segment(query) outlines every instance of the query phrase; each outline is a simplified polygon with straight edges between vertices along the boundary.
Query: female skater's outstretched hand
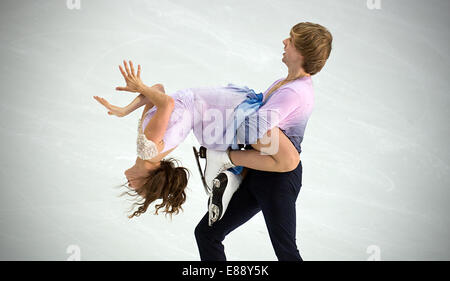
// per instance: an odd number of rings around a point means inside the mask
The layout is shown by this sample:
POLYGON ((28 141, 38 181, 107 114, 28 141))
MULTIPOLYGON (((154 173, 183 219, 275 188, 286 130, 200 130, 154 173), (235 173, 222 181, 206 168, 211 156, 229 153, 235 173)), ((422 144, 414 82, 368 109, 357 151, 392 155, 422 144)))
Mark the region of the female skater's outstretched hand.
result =
POLYGON ((125 108, 112 105, 105 99, 97 96, 94 96, 94 100, 95 99, 106 108, 108 109, 108 114, 110 115, 114 115, 118 117, 123 117, 127 115, 126 109, 125 108))
POLYGON ((143 89, 145 86, 140 77, 141 67, 142 66, 138 65, 137 75, 135 72, 133 65, 131 61, 129 61, 130 67, 130 69, 128 66, 126 61, 124 59, 123 63, 126 70, 126 73, 123 69, 119 64, 119 68, 126 82, 126 87, 116 87, 116 90, 121 91, 138 92, 143 89))

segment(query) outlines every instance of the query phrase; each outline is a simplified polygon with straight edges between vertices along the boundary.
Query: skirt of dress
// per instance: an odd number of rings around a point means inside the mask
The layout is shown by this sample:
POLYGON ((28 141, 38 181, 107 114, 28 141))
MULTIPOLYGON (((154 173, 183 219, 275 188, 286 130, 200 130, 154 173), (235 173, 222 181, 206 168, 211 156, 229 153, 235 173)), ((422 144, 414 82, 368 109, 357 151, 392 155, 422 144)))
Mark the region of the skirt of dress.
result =
POLYGON ((236 136, 236 132, 239 127, 244 121, 246 117, 253 113, 261 106, 263 97, 262 93, 257 94, 251 89, 245 86, 240 86, 229 83, 226 87, 202 88, 190 88, 193 95, 193 128, 194 134, 201 145, 211 149, 224 151, 230 146, 234 149, 238 148, 236 136))

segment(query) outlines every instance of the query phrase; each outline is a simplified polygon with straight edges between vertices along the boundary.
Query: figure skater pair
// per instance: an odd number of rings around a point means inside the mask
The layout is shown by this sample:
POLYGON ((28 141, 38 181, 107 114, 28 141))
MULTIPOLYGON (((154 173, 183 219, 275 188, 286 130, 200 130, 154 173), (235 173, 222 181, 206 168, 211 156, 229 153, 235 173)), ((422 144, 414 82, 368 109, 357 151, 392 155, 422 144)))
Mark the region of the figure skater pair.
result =
POLYGON ((126 82, 126 86, 115 89, 139 94, 128 106, 120 107, 112 105, 103 98, 95 96, 96 100, 108 109, 108 114, 122 117, 145 105, 137 127, 137 157, 134 165, 125 172, 130 189, 143 199, 138 208, 130 217, 138 216, 146 211, 150 204, 159 198, 163 200, 155 207, 156 214, 161 207, 168 214, 177 214, 186 199, 185 189, 187 185, 189 172, 173 158, 166 158, 185 138, 192 131, 202 147, 194 150, 196 158, 206 158, 205 170, 200 169, 204 186, 210 196, 207 212, 195 228, 195 235, 201 260, 226 260, 223 241, 228 234, 262 211, 273 247, 278 260, 302 260, 296 244, 296 200, 302 185, 303 166, 300 160, 301 147, 307 123, 312 113, 314 102, 314 91, 311 77, 321 71, 330 55, 332 47, 332 35, 324 26, 315 23, 301 22, 292 27, 287 38, 282 41, 284 49, 281 61, 288 67, 288 75, 273 82, 264 93, 257 93, 248 87, 230 84, 226 86, 189 88, 166 94, 162 84, 146 86, 140 78, 141 66, 135 71, 133 63, 124 61, 119 68, 126 82))

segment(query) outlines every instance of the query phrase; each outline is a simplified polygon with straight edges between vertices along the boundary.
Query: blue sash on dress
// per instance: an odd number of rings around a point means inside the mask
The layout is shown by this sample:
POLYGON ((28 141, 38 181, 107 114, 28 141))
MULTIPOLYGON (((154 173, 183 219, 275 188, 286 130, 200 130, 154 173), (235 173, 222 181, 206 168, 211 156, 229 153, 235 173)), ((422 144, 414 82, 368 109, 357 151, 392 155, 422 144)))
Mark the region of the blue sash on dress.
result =
MULTIPOLYGON (((238 86, 234 84, 230 83, 226 86, 240 92, 244 92, 247 94, 247 98, 240 104, 236 107, 234 111, 239 111, 244 114, 235 114, 234 127, 235 129, 233 142, 230 147, 235 150, 239 148, 237 141, 237 130, 245 120, 249 116, 258 110, 262 106, 263 102, 263 93, 257 93, 252 89, 250 89, 246 86, 238 86)), ((227 169, 235 174, 240 174, 244 168, 241 166, 237 166, 229 169, 227 169)), ((248 134, 246 134, 245 144, 248 144, 248 134)))

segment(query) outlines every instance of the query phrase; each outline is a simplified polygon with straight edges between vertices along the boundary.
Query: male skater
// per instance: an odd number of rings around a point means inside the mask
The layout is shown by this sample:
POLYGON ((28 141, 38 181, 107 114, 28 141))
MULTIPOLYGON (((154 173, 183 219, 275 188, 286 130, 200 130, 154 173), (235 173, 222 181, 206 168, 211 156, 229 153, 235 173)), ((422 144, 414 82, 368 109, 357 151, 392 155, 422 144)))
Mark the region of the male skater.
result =
MULTIPOLYGON (((209 227, 208 222, 208 212, 201 220, 194 231, 199 250, 201 260, 226 260, 224 249, 222 242, 229 233, 246 222, 260 211, 262 211, 276 256, 281 261, 303 261, 296 245, 296 208, 295 203, 302 184, 302 165, 301 160, 294 170, 286 172, 271 172, 258 170, 261 165, 254 156, 257 150, 261 150, 261 141, 251 145, 255 150, 232 150, 221 167, 221 170, 234 166, 245 166, 249 169, 238 190, 234 193, 222 218, 209 227)), ((238 137, 246 136, 246 129, 252 135, 261 139, 262 134, 275 127, 279 128, 288 137, 299 153, 301 153, 301 145, 307 121, 311 114, 314 100, 311 77, 322 69, 331 52, 332 34, 323 26, 307 22, 303 22, 291 27, 290 37, 284 40, 285 52, 282 60, 288 68, 288 76, 273 84, 265 94, 263 104, 260 109, 248 118, 238 130, 238 137), (265 119, 272 112, 276 112, 279 118, 275 121, 265 119)), ((223 156, 216 159, 225 159, 223 156)))

